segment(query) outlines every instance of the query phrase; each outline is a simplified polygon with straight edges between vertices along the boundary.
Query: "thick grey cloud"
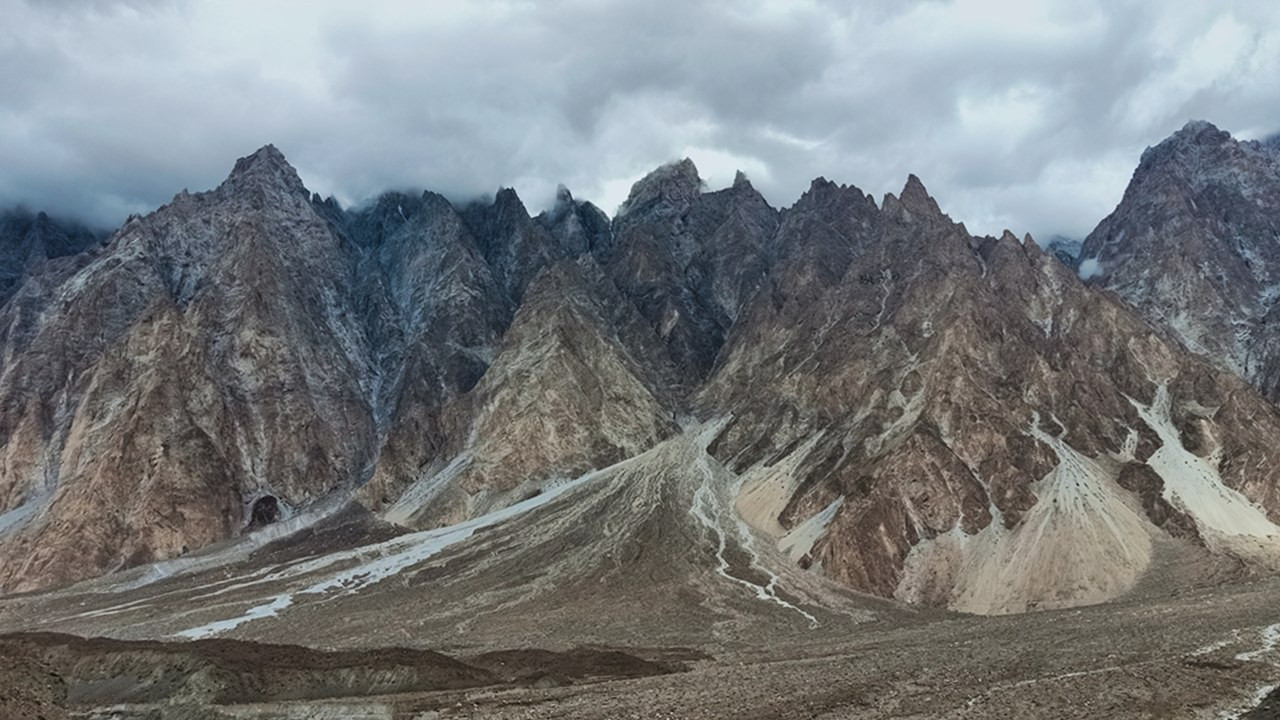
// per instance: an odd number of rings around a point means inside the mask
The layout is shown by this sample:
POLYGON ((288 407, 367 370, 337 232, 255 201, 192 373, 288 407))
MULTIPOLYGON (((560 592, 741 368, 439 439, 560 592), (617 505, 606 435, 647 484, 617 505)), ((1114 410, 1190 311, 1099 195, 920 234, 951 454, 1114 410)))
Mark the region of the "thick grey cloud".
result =
POLYGON ((831 2, 820 0, 648 0, 474 0, 469 2, 186 0, 0 0, 0 205, 22 203, 109 224, 158 205, 182 189, 216 185, 235 159, 270 141, 283 149, 311 188, 355 204, 387 188, 430 187, 462 199, 513 184, 534 210, 548 202, 558 182, 612 210, 638 176, 664 161, 690 155, 714 188, 743 168, 776 205, 790 204, 817 174, 878 194, 899 189, 909 171, 919 174, 946 210, 976 231, 1082 235, 1116 204, 1141 151, 1193 118, 1207 119, 1243 138, 1261 137, 1280 129, 1280 5, 1272 0, 1174 4, 1155 0, 942 0, 831 2))

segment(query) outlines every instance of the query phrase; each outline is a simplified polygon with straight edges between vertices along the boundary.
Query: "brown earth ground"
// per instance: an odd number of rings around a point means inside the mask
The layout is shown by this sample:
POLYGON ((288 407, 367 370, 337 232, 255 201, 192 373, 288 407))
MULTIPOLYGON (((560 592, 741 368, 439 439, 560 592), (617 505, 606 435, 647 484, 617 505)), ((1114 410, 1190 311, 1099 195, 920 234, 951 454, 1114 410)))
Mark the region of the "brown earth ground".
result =
MULTIPOLYGON (((669 524, 645 533, 647 556, 618 558, 628 571, 613 575, 574 557, 593 540, 567 529, 551 505, 528 517, 519 535, 487 529, 415 568, 352 594, 296 595, 289 609, 221 632, 221 640, 180 641, 179 632, 238 615, 287 589, 272 576, 300 559, 285 545, 273 545, 204 568, 157 579, 131 573, 46 594, 0 598, 0 632, 65 633, 140 641, 138 646, 44 635, 0 639, 0 716, 132 720, 216 718, 376 718, 390 720, 459 718, 1186 718, 1276 717, 1277 698, 1263 698, 1280 680, 1280 578, 1247 578, 1230 562, 1204 554, 1191 561, 1185 547, 1158 544, 1156 564, 1134 590, 1114 602, 1083 608, 986 617, 920 609, 838 590, 811 573, 784 574, 778 595, 787 605, 758 597, 750 587, 663 549, 666 534, 673 548, 693 544, 669 524), (136 693, 103 678, 163 678, 169 695, 136 693), (549 584, 539 573, 550 567, 560 574, 549 584), (306 643, 312 650, 263 643, 306 643)), ((295 547, 304 554, 360 545, 363 537, 395 537, 397 532, 351 514, 317 527, 295 547)), ((744 550, 727 550, 728 575, 762 581, 744 550)), ((610 526, 604 515, 589 527, 610 526)))

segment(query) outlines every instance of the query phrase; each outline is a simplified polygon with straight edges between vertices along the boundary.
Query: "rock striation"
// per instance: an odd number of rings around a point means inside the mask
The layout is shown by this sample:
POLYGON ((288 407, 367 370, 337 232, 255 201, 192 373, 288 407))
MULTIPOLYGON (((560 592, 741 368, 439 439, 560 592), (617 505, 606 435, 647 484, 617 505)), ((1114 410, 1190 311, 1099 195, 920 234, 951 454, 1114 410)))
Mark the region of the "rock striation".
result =
POLYGON ((556 518, 486 543, 528 548, 482 565, 533 564, 578 580, 635 573, 665 579, 653 551, 679 560, 679 582, 716 582, 776 606, 788 622, 819 622, 777 590, 781 581, 833 598, 826 584, 919 604, 990 614, 1072 606, 1119 597, 1152 572, 1158 549, 1210 580, 1223 567, 1265 572, 1280 566, 1280 413, 1254 388, 1272 388, 1265 319, 1271 311, 1274 154, 1263 145, 1237 143, 1207 125, 1194 125, 1147 154, 1122 205, 1085 243, 1079 269, 1026 236, 977 237, 945 214, 917 176, 882 200, 819 177, 791 208, 773 209, 741 173, 730 187, 708 192, 691 160, 663 166, 638 182, 614 219, 561 189, 552 208, 533 218, 513 189, 461 206, 435 193, 388 193, 354 210, 310 194, 279 151, 269 146, 239 161, 224 184, 132 219, 102 244, 44 230, 3 245, 11 295, 0 302, 0 590, 39 590, 149 563, 171 569, 213 544, 192 567, 289 537, 356 502, 383 520, 420 531, 398 562, 422 562, 450 542, 554 500, 556 518), (1192 303, 1181 282, 1209 299, 1207 309, 1192 303), (1224 251, 1223 232, 1243 238, 1224 251), (1228 275, 1199 272, 1213 261, 1228 275))

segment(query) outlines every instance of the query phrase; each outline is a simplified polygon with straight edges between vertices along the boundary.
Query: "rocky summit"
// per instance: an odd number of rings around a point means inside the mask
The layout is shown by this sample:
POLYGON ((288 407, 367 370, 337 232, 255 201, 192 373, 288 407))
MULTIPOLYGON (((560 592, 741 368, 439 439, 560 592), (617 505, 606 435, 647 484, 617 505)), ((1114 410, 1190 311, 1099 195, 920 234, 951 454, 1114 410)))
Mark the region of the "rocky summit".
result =
MULTIPOLYGON (((27 634, 0 640, 12 658, 0 677, 46 677, 22 686, 24 707, 237 703, 236 688, 253 688, 254 703, 401 694, 386 717, 437 717, 467 701, 492 717, 522 716, 502 698, 564 685, 644 676, 645 689, 609 711, 717 717, 710 709, 741 701, 762 716, 1028 716, 1021 687, 1068 678, 1099 699, 1100 717, 1152 717, 1097 667, 1131 661, 1181 681, 1149 700, 1201 712, 1255 691, 1277 645, 1265 591, 1280 563, 1280 158, 1273 145, 1237 141, 1207 123, 1192 123, 1143 156, 1119 207, 1084 242, 976 235, 947 215, 916 175, 882 199, 821 177, 790 208, 773 208, 741 172, 729 187, 709 191, 690 159, 659 167, 636 184, 612 218, 562 187, 551 208, 533 217, 515 191, 455 204, 435 191, 388 193, 354 209, 309 193, 282 153, 270 145, 236 162, 215 190, 185 193, 106 237, 22 211, 0 217, 0 628, 111 636, 111 642, 27 634), (699 695, 709 703, 695 714, 684 683, 713 684, 775 647, 778 673, 699 695), (992 644, 1003 632, 1059 649, 1062 656, 1039 670, 1007 664, 992 644), (796 658, 876 656, 879 668, 855 689, 835 665, 808 667, 796 658), (800 677, 839 688, 802 706, 768 704, 800 677), (1178 636, 1159 640, 1143 623, 1158 614, 1186 622, 1178 636), (922 651, 939 660, 935 679, 903 675, 922 651), (240 645, 222 637, 346 650, 240 645), (1078 639, 1106 627, 1112 650, 1078 639), (370 660, 369 647, 410 646, 370 660)), ((579 717, 607 702, 582 689, 555 696, 579 717)))
POLYGON ((1165 141, 1145 151, 1119 206, 1088 236, 1081 251, 1081 274, 1094 284, 1110 289, 1187 348, 1247 379, 1273 402, 1280 399, 1280 347, 1273 327, 1280 319, 1276 309, 1280 296, 1280 154, 1275 143, 1241 142, 1207 122, 1191 122, 1165 141))

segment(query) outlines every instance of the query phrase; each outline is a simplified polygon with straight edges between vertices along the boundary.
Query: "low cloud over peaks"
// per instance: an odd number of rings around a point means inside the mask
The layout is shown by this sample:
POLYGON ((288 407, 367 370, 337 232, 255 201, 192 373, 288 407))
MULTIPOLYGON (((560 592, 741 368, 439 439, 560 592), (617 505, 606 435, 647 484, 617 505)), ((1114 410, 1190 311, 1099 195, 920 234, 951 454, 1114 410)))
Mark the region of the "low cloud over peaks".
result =
POLYGON ((730 184, 740 168, 773 203, 788 205, 819 175, 854 184, 877 196, 900 188, 908 173, 919 174, 947 213, 981 233, 1011 227, 1040 236, 1082 236, 1115 205, 1141 152, 1192 118, 1205 118, 1243 138, 1275 133, 1280 111, 1273 78, 1280 75, 1280 5, 1267 0, 1173 6, 1153 0, 934 1, 841 3, 565 0, 419 4, 214 0, 54 2, 0 1, 0 207, 20 203, 111 224, 164 202, 177 191, 213 187, 237 158, 270 141, 284 150, 310 188, 353 204, 387 188, 428 187, 455 197, 475 197, 512 184, 534 211, 552 202, 557 183, 612 212, 637 178, 666 161, 690 156, 712 188, 730 184))

